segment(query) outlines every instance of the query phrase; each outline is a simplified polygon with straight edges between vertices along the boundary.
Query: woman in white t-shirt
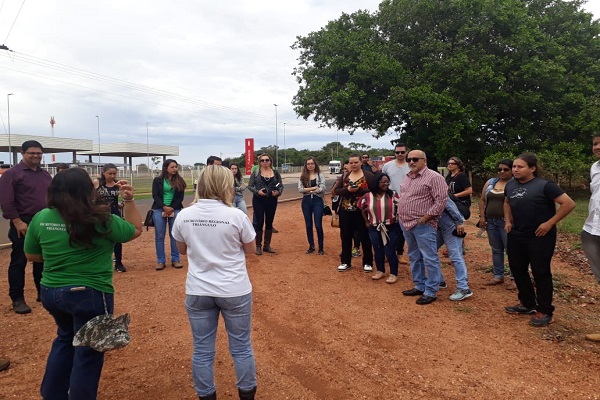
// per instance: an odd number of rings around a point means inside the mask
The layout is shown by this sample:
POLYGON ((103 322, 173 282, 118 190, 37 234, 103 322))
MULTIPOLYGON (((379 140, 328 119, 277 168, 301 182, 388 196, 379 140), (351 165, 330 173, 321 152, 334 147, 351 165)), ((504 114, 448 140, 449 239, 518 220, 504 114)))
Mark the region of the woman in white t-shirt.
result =
POLYGON ((192 360, 194 385, 200 400, 216 399, 214 376, 215 343, 219 314, 222 314, 229 339, 229 349, 234 361, 240 399, 253 399, 256 391, 256 374, 255 361, 251 341, 252 287, 247 273, 245 254, 255 252, 255 231, 246 214, 232 206, 234 195, 234 179, 230 170, 221 166, 213 165, 207 167, 200 173, 197 192, 198 202, 180 211, 173 228, 173 235, 180 253, 188 256, 188 271, 186 283, 186 299, 185 304, 190 322, 194 341, 194 349, 192 360))

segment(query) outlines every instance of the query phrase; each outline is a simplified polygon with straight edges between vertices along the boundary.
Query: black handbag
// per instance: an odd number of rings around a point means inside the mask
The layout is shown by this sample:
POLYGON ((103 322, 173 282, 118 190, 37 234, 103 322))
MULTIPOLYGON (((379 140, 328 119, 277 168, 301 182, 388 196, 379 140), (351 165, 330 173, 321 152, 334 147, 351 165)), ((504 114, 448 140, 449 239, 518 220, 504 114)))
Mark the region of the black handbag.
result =
POLYGON ((471 214, 470 208, 467 202, 461 200, 456 197, 456 196, 452 195, 451 198, 452 200, 456 205, 459 211, 463 216, 465 220, 465 221, 469 219, 471 214))
POLYGON ((154 210, 150 209, 147 213, 144 222, 144 226, 146 226, 146 230, 148 231, 148 227, 153 227, 155 226, 153 220, 153 218, 154 210))
POLYGON ((329 216, 333 214, 331 209, 329 205, 325 204, 323 210, 323 215, 327 215, 329 216))

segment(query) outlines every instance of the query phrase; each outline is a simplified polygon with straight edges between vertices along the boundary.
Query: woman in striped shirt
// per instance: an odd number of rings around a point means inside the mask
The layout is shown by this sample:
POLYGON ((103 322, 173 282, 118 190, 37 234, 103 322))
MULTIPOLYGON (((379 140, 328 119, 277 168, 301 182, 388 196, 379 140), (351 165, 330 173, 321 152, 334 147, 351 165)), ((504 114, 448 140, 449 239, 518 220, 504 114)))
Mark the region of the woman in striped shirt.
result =
POLYGON ((367 225, 369 235, 373 248, 376 267, 377 271, 372 277, 373 281, 381 279, 385 276, 385 257, 387 257, 390 268, 390 274, 386 282, 390 284, 396 283, 398 279, 398 258, 395 250, 395 246, 400 230, 396 217, 398 206, 398 195, 389 188, 390 181, 388 175, 384 173, 376 173, 370 185, 370 192, 366 193, 359 201, 358 206, 362 211, 363 217, 367 225))

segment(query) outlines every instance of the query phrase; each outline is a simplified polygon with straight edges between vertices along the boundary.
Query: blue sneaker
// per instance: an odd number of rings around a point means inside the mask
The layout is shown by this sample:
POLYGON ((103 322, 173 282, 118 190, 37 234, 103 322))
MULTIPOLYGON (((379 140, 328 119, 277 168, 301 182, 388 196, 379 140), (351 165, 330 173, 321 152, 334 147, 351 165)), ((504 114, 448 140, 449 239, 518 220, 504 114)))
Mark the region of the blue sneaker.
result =
POLYGON ((469 289, 463 289, 457 288, 454 294, 450 295, 449 299, 452 301, 461 301, 473 295, 473 292, 469 289))

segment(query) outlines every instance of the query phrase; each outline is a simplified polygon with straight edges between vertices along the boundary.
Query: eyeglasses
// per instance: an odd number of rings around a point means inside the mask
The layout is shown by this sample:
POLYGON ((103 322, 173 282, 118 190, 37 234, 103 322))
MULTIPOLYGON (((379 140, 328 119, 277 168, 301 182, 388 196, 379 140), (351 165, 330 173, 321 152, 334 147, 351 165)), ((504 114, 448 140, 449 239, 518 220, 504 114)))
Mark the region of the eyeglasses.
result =
POLYGON ((34 156, 40 156, 44 153, 40 152, 27 152, 29 151, 25 152, 25 154, 26 154, 34 156))
POLYGON ((410 163, 411 162, 416 163, 420 160, 425 158, 417 157, 413 157, 411 158, 406 158, 406 161, 410 163))
POLYGON ((395 154, 404 154, 407 152, 405 151, 395 151, 395 154))
POLYGON ((498 167, 497 172, 506 172, 510 171, 510 168, 499 168, 498 167))
POLYGON ((458 163, 454 162, 448 162, 447 165, 455 165, 458 163))
POLYGON ((260 162, 271 162, 271 160, 269 159, 260 159, 260 162))

